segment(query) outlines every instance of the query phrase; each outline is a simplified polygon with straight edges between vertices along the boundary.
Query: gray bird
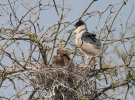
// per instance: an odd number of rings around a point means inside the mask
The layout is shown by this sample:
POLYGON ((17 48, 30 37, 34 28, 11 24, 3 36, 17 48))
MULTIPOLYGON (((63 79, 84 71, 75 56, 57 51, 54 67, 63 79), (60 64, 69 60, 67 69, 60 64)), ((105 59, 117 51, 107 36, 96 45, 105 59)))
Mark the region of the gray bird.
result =
POLYGON ((101 46, 102 46, 100 41, 96 38, 96 35, 88 32, 86 24, 81 20, 80 20, 74 25, 74 29, 69 31, 69 32, 74 31, 72 32, 76 33, 75 42, 76 47, 79 48, 82 53, 84 53, 84 54, 86 57, 85 65, 84 68, 87 67, 88 59, 88 55, 102 57, 102 53, 103 51, 101 50, 101 46))

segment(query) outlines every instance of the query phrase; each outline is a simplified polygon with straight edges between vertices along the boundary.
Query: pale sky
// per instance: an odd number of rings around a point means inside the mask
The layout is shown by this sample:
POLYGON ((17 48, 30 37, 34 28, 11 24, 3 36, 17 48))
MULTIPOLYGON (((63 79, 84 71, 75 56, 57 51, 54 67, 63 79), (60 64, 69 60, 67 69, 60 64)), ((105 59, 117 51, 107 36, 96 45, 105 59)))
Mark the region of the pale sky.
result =
MULTIPOLYGON (((65 0, 65 7, 68 7, 70 3, 71 5, 71 12, 67 14, 67 17, 63 20, 65 21, 67 20, 71 22, 80 16, 82 13, 88 6, 92 0, 65 0)), ((113 27, 114 28, 116 28, 116 32, 115 30, 114 33, 113 33, 116 38, 119 37, 119 34, 121 30, 120 23, 120 19, 122 24, 123 23, 124 26, 126 22, 132 9, 133 4, 135 4, 135 0, 129 0, 125 6, 122 9, 118 15, 113 27)), ((40 15, 41 20, 39 22, 42 28, 42 26, 43 26, 47 27, 45 29, 49 26, 50 26, 58 22, 59 17, 58 17, 56 12, 54 8, 52 8, 50 9, 45 11, 45 10, 41 12, 41 17, 40 15)), ((86 23, 90 32, 94 31, 98 33, 99 30, 103 25, 106 18, 109 13, 109 9, 102 17, 100 21, 98 29, 96 31, 95 27, 97 24, 99 16, 97 15, 94 16, 90 18, 86 21, 86 23)), ((108 5, 109 5, 107 1, 108 1, 114 4, 115 3, 117 3, 122 1, 124 0, 99 0, 93 4, 89 9, 87 12, 88 13, 94 11, 101 11, 105 10, 108 5)), ((13 87, 10 86, 9 89, 1 88, 0 91, 0 95, 3 95, 3 93, 8 96, 15 93, 16 91, 13 90, 13 87)), ((20 5, 21 0, 20 0, 16 6, 17 7, 18 5, 18 8, 16 12, 17 16, 18 16, 22 17, 23 15, 26 11, 27 10, 23 8, 21 4, 20 5)), ((135 23, 135 6, 134 9, 132 13, 128 22, 129 23, 128 25, 132 24, 130 23, 135 23)), ((8 19, 9 21, 9 16, 2 18, 4 17, 0 16, 0 27, 4 27, 2 26, 2 24, 4 24, 8 19)), ((23 48, 22 48, 27 54, 27 44, 23 44, 23 43, 21 44, 23 48)), ((38 0, 33 0, 31 4, 31 6, 34 6, 36 4, 34 3, 40 1, 38 0)), ((62 4, 62 0, 55 0, 56 2, 56 4, 62 4)), ((7 0, 0 0, 0 4, 7 3, 7 0)), ((67 27, 65 31, 72 29, 73 25, 69 25, 71 26, 67 27)), ((7 84, 8 81, 6 81, 2 84, 4 85, 7 84)), ((63 35, 63 33, 58 36, 60 37, 64 36, 63 35)), ((117 9, 121 6, 116 6, 116 11, 117 9)), ((84 17, 82 19, 84 20, 88 17, 84 17)), ((15 52, 19 55, 20 55, 19 52, 15 52)), ((43 2, 45 3, 47 1, 48 3, 48 0, 47 0, 43 2)), ((5 27, 10 27, 5 25, 3 26, 5 27)), ((3 61, 6 63, 7 63, 7 60, 3 61)), ((1 46, 2 44, 2 42, 0 42, 1 46)), ((50 3, 53 4, 53 2, 50 3)), ((11 49, 10 47, 9 51, 11 49)), ((23 84, 21 83, 20 83, 21 85, 23 84)), ((14 0, 9 0, 12 1, 14 0)), ((0 9, 1 11, 1 7, 0 9)), ((10 12, 10 9, 9 10, 10 12)), ((34 21, 34 18, 33 19, 34 21)))

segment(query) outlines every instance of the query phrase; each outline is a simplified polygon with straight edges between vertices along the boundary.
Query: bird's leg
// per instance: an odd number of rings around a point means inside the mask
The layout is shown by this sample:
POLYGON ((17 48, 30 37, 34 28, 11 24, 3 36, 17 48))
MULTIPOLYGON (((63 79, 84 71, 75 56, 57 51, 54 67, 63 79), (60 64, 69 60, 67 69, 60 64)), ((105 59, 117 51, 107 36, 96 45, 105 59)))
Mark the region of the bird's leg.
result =
POLYGON ((96 57, 94 55, 89 62, 89 63, 91 66, 95 65, 96 59, 96 57))
POLYGON ((88 66, 88 62, 89 58, 87 54, 85 52, 85 58, 86 56, 85 61, 85 63, 83 68, 86 68, 88 66))
POLYGON ((88 62, 89 58, 87 54, 83 51, 80 49, 80 51, 84 54, 86 58, 85 59, 84 67, 82 68, 86 68, 88 66, 88 62))

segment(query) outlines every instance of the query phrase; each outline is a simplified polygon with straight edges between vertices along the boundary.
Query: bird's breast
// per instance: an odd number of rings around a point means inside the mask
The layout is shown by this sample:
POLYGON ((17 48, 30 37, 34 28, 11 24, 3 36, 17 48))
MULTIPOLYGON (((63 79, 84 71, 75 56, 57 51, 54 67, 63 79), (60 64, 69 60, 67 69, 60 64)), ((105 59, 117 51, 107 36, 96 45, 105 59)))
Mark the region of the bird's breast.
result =
POLYGON ((82 43, 81 36, 76 35, 75 42, 75 44, 77 47, 81 47, 82 43))

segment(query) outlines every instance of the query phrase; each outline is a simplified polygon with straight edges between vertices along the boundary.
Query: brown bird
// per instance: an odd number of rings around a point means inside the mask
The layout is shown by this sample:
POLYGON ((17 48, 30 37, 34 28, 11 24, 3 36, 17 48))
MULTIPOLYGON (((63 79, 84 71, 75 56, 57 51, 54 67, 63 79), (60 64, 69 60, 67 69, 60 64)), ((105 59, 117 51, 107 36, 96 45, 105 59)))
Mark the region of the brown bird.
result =
POLYGON ((72 60, 71 62, 71 58, 69 56, 70 52, 64 48, 58 48, 57 51, 57 55, 53 56, 52 63, 53 66, 57 66, 61 67, 66 66, 70 68, 76 67, 75 66, 73 62, 72 60))

